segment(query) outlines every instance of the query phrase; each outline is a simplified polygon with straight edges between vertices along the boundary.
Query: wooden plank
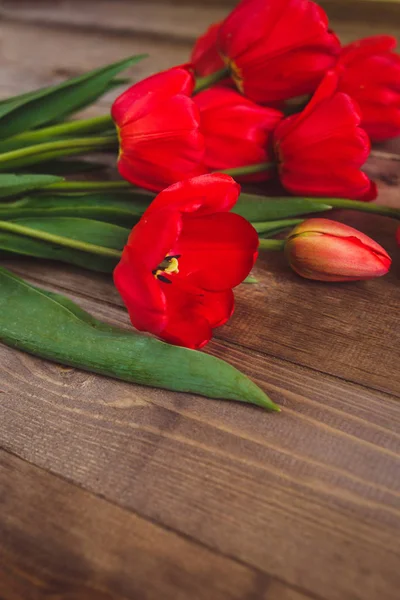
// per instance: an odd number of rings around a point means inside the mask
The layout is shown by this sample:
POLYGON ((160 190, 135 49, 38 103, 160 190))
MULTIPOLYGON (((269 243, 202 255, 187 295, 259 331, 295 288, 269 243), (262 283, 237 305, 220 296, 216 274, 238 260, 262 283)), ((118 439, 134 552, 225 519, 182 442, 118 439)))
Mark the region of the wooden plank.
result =
POLYGON ((222 20, 228 11, 228 7, 218 4, 197 4, 195 8, 195 18, 193 2, 180 3, 152 2, 137 0, 133 3, 122 0, 115 0, 111 3, 107 0, 96 0, 96 2, 79 2, 79 11, 75 0, 66 0, 55 2, 51 0, 36 0, 35 3, 20 1, 16 4, 13 0, 2 2, 0 9, 0 16, 4 18, 33 23, 55 26, 61 25, 86 30, 103 30, 109 35, 112 31, 121 36, 126 35, 130 36, 135 33, 146 34, 153 36, 168 36, 172 39, 187 41, 191 43, 197 37, 212 23, 222 20))
MULTIPOLYGON (((0 35, 2 48, 1 67, 1 75, 5 72, 10 78, 10 72, 22 83, 20 88, 24 87, 23 78, 26 72, 29 82, 35 77, 40 80, 42 85, 48 84, 127 57, 131 55, 145 53, 150 54, 148 58, 126 72, 140 79, 156 71, 162 70, 187 60, 190 52, 191 44, 165 39, 156 40, 148 36, 134 35, 123 37, 109 33, 108 35, 101 31, 76 31, 61 27, 41 27, 21 22, 12 23, 1 19, 0 24, 0 35)), ((3 87, 2 94, 7 93, 3 87)))
MULTIPOLYGON (((325 600, 359 600, 395 599, 400 581, 397 567, 400 556, 400 447, 398 403, 388 397, 290 364, 215 341, 209 350, 243 369, 270 392, 285 410, 274 417, 251 407, 129 385, 52 364, 2 347, 0 353, 3 372, 0 411, 0 445, 25 459, 111 501, 192 538, 213 549, 325 600)), ((122 310, 81 298, 78 303, 98 316, 119 324, 127 318, 122 310)))
MULTIPOLYGON (((121 36, 130 36, 135 33, 145 34, 190 42, 203 33, 210 24, 222 20, 235 5, 235 0, 199 3, 189 0, 172 3, 157 1, 146 2, 137 0, 133 3, 125 0, 113 0, 112 4, 107 0, 87 1, 83 3, 78 0, 37 0, 33 3, 28 0, 3 0, 0 7, 0 16, 6 19, 41 25, 72 27, 83 30, 95 30, 107 33, 113 32, 121 36), (196 17, 192 17, 195 9, 196 17)), ((397 1, 333 0, 322 0, 321 3, 330 18, 332 28, 338 31, 344 44, 359 37, 383 33, 400 34, 400 6, 397 1)))
POLYGON ((8 453, 0 450, 0 595, 3 600, 40 600, 44 598, 72 598, 76 600, 127 600, 135 598, 142 600, 160 600, 214 599, 219 600, 251 598, 262 599, 271 584, 273 594, 277 588, 289 599, 307 600, 308 596, 294 590, 228 558, 219 555, 195 543, 91 494, 8 453))

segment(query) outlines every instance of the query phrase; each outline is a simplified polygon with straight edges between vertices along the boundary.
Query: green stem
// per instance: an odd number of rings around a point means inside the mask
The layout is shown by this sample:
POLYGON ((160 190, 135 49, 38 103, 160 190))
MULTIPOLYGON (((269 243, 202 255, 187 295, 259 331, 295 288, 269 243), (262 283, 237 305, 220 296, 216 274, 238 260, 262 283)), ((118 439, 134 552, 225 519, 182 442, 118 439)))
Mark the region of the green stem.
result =
POLYGON ((328 205, 334 208, 340 208, 375 214, 400 219, 400 209, 381 205, 375 203, 359 201, 360 200, 352 200, 337 198, 311 198, 304 198, 313 202, 320 202, 328 205))
POLYGON ((43 161, 53 157, 63 156, 88 152, 106 148, 115 145, 116 139, 114 136, 103 136, 99 137, 75 138, 60 141, 43 143, 7 152, 0 153, 0 170, 8 169, 14 167, 19 167, 43 161))
POLYGON ((259 242, 259 249, 264 250, 278 251, 282 251, 284 248, 285 244, 285 240, 276 240, 264 239, 260 239, 259 242))
MULTIPOLYGON (((34 131, 30 131, 11 137, 3 141, 28 144, 48 138, 62 136, 68 136, 74 134, 94 133, 103 131, 114 126, 113 120, 110 115, 104 115, 104 116, 87 119, 77 120, 59 124, 43 128, 34 131)), ((117 142, 117 134, 114 135, 117 142)))
POLYGON ((149 194, 151 197, 155 195, 143 189, 137 188, 125 180, 119 180, 117 181, 72 181, 62 182, 50 185, 43 189, 40 193, 55 193, 53 192, 61 193, 92 192, 96 192, 100 191, 105 193, 119 191, 131 191, 132 193, 149 194))
POLYGON ((274 220, 262 222, 252 222, 253 226, 258 233, 263 233, 273 232, 276 230, 281 230, 285 228, 293 227, 303 222, 306 219, 292 219, 274 220))
POLYGON ((121 258, 121 253, 120 251, 73 239, 60 236, 14 223, 9 221, 0 221, 0 230, 5 231, 51 243, 66 247, 101 256, 116 258, 121 258))
POLYGON ((193 95, 210 87, 214 84, 229 76, 230 72, 228 67, 225 67, 217 71, 206 76, 196 78, 196 84, 194 90, 193 95))
POLYGON ((223 173, 229 175, 233 177, 243 176, 253 174, 264 172, 266 170, 270 170, 276 167, 275 163, 258 163, 256 164, 239 167, 218 171, 216 172, 223 173))

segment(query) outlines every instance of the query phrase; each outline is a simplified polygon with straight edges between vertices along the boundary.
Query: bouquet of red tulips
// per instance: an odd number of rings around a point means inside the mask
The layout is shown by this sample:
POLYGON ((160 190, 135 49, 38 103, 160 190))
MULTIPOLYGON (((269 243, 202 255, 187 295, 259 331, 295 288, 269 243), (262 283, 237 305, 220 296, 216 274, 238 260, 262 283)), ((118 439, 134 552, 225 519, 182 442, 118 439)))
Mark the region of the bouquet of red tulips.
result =
MULTIPOLYGON (((400 58, 394 51, 396 40, 388 35, 366 38, 342 47, 321 7, 310 0, 242 0, 223 22, 215 24, 196 42, 189 62, 154 75, 129 87, 115 100, 110 115, 93 119, 66 120, 69 116, 121 82, 115 75, 143 57, 134 57, 53 87, 0 102, 0 122, 5 124, 0 145, 0 251, 59 260, 114 274, 114 280, 136 330, 150 333, 172 345, 198 350, 211 340, 213 329, 226 323, 234 309, 233 289, 248 277, 260 250, 284 250, 290 266, 304 278, 326 281, 353 281, 386 275, 392 262, 386 251, 363 233, 329 219, 303 217, 341 207, 400 219, 400 210, 376 204, 377 188, 362 169, 374 143, 400 135, 400 58), (122 180, 64 181, 60 174, 94 168, 93 152, 111 152, 120 147, 116 164, 122 180), (88 154, 93 162, 70 160, 70 156, 88 154), (253 193, 242 192, 239 183, 252 188, 253 193)), ((10 332, 9 308, 11 299, 24 293, 24 286, 3 270, 4 315, 0 335, 6 343, 61 361, 127 379, 129 365, 116 371, 110 365, 119 354, 87 361, 83 352, 60 351, 69 344, 65 339, 48 349, 40 331, 35 330, 35 342, 26 343, 19 326, 10 332)), ((181 375, 179 384, 131 375, 131 380, 253 402, 276 410, 276 406, 245 378, 240 392, 232 392, 232 372, 220 388, 217 383, 219 366, 215 367, 215 386, 200 390, 206 374, 199 368, 196 384, 181 375)), ((183 349, 169 346, 167 352, 182 356, 183 349)), ((86 328, 93 325, 88 316, 81 319, 86 328)))

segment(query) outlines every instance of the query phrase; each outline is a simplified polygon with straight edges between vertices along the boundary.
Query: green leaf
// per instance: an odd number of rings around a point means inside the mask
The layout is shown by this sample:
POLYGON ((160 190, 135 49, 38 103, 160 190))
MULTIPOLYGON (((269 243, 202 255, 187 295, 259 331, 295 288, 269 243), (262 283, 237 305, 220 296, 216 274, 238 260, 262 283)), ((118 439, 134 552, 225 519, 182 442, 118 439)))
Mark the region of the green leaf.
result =
POLYGON ((259 283, 259 280, 253 276, 250 276, 250 275, 242 282, 245 284, 255 284, 259 283))
POLYGON ((92 271, 107 273, 112 273, 118 261, 119 260, 107 257, 102 257, 81 251, 50 244, 42 241, 25 237, 12 233, 0 231, 0 255, 8 259, 17 255, 59 261, 85 268, 92 271))
POLYGON ((232 212, 239 214, 252 222, 259 222, 277 220, 307 214, 328 211, 332 208, 329 204, 329 198, 326 204, 314 201, 310 198, 284 197, 268 197, 251 194, 242 193, 232 212))
POLYGON ((40 174, 49 174, 61 176, 64 175, 77 175, 77 174, 90 172, 96 170, 103 170, 105 165, 100 162, 91 161, 84 159, 82 160, 64 159, 55 160, 51 161, 43 162, 39 164, 28 167, 22 167, 18 172, 23 172, 26 170, 40 174))
POLYGON ((151 337, 140 335, 103 324, 81 309, 71 301, 57 294, 46 292, 27 283, 4 269, 0 269, 0 340, 10 346, 53 361, 135 383, 178 391, 196 393, 204 396, 234 400, 254 404, 269 410, 279 410, 277 406, 249 379, 228 363, 204 353, 166 344, 151 337))
POLYGON ((15 196, 24 193, 29 192, 63 181, 63 178, 50 175, 24 174, 19 175, 13 174, 0 174, 0 198, 5 198, 15 196))
POLYGON ((146 194, 142 196, 134 195, 128 193, 108 194, 64 195, 49 195, 39 195, 22 199, 6 205, 0 205, 0 220, 30 217, 75 217, 106 222, 123 226, 132 229, 150 203, 151 199, 146 194))
POLYGON ((68 80, 60 84, 8 99, 0 104, 0 127, 2 139, 8 138, 24 131, 58 121, 76 110, 80 109, 85 105, 92 102, 100 95, 109 89, 110 83, 119 72, 140 61, 146 55, 139 55, 112 64, 68 80))
MULTIPOLYGON (((37 218, 33 217, 9 220, 13 223, 66 238, 117 250, 122 250, 127 240, 130 230, 112 224, 85 219, 60 217, 61 218, 47 217, 37 218)), ((111 273, 118 262, 117 258, 97 256, 88 252, 51 243, 10 232, 0 231, 0 249, 4 251, 24 255, 61 261, 101 272, 111 273)))

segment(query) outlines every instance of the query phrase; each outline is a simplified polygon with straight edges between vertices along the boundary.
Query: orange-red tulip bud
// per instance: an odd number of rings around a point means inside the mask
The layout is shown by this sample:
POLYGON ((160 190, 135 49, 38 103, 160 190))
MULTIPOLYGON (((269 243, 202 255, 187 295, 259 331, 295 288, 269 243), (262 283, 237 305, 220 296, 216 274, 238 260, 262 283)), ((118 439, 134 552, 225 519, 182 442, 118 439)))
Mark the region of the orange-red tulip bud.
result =
POLYGON ((303 277, 310 279, 322 281, 352 281, 368 279, 385 275, 389 270, 391 263, 391 259, 385 250, 369 237, 353 228, 335 221, 315 218, 317 219, 308 219, 293 229, 287 240, 285 247, 285 253, 293 270, 303 277))

